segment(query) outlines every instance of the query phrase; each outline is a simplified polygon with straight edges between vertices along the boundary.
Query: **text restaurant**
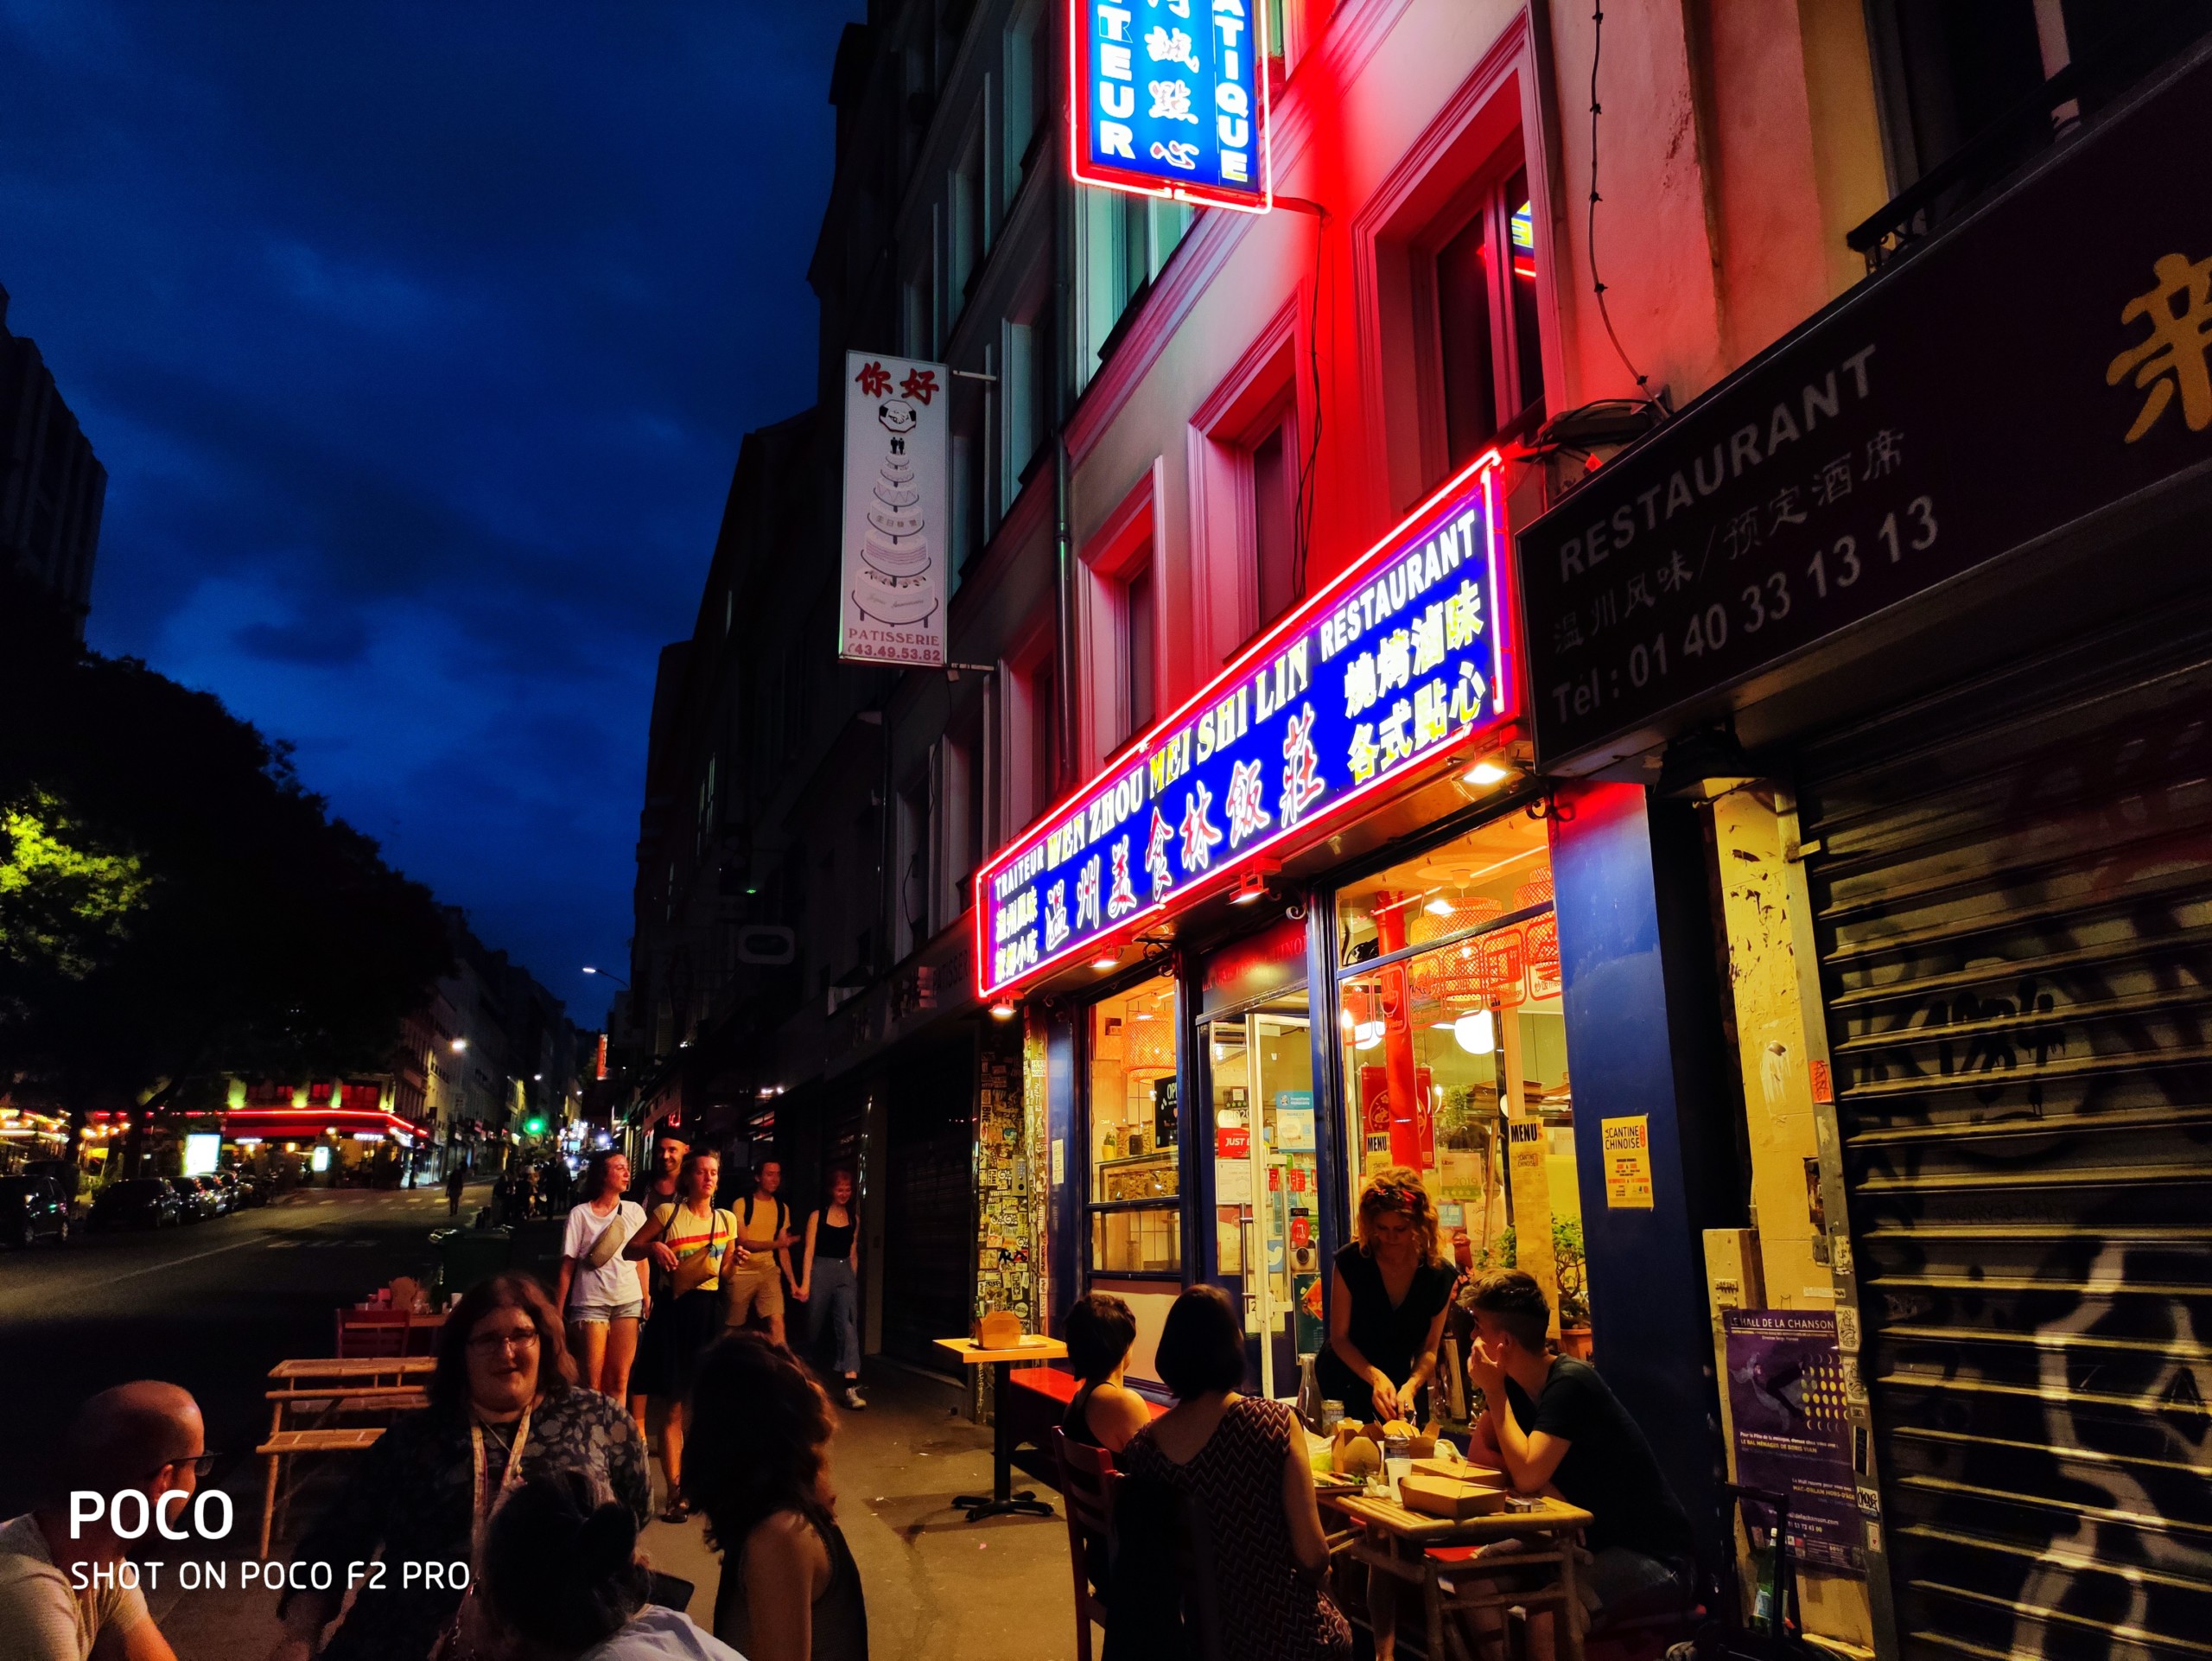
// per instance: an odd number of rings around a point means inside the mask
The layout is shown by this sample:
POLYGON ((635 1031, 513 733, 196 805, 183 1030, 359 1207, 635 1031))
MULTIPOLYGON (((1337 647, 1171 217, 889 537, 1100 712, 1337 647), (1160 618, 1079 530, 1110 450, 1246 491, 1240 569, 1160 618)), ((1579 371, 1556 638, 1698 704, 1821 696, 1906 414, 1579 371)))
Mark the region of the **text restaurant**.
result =
POLYGON ((1052 1189, 1048 1256, 1059 1303, 1093 1289, 1122 1296, 1140 1321, 1131 1375, 1145 1380, 1166 1310, 1186 1284, 1218 1283, 1245 1311, 1254 1384, 1280 1398, 1300 1389, 1301 1359, 1326 1351, 1333 1255, 1351 1236, 1359 1185, 1375 1173, 1409 1167, 1435 1206, 1445 1259, 1475 1270, 1519 1263, 1551 1289, 1565 1347, 1586 1349, 1587 1307, 1545 799, 1529 773, 1499 456, 1480 458, 982 870, 976 914, 980 991, 1004 1019, 1022 1012, 1046 1066, 1052 1189))

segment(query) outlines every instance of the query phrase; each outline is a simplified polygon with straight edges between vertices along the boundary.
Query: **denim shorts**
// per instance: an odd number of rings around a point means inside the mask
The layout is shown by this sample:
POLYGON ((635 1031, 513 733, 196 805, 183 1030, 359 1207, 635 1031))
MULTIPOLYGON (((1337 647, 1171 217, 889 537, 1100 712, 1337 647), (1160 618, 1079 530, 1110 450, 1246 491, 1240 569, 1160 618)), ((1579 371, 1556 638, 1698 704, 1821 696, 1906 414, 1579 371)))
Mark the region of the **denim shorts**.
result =
POLYGON ((621 1303, 594 1302, 589 1303, 572 1303, 567 1312, 567 1320, 580 1324, 605 1324, 620 1319, 638 1320, 641 1317, 644 1307, 642 1298, 634 1298, 621 1303))

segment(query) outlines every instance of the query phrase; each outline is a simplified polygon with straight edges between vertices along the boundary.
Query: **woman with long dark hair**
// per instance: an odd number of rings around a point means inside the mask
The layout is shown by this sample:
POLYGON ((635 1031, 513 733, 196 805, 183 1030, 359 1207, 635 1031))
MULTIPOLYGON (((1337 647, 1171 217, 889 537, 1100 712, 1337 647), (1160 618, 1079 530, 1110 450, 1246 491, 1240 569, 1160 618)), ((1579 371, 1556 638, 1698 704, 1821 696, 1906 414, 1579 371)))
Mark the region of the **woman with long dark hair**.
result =
POLYGON ((743 1661, 743 1658, 697 1627, 681 1611, 652 1606, 646 1601, 652 1575, 637 1554, 638 1525, 625 1506, 610 1501, 580 1473, 565 1472, 534 1478, 510 1495, 495 1511, 487 1531, 476 1581, 464 1613, 463 1637, 480 1661, 743 1661))
MULTIPOLYGON (((468 1564, 501 1494, 540 1473, 575 1470, 607 1489, 639 1524, 650 1513, 651 1489, 642 1438, 620 1403, 577 1386, 557 1313, 540 1282, 527 1274, 506 1272, 479 1283, 459 1300, 444 1327, 426 1408, 401 1416, 359 1460, 349 1482, 302 1543, 295 1561, 302 1564, 368 1562, 381 1552, 385 1562, 468 1564)), ((293 1591, 278 1607, 284 1630, 270 1661, 423 1661, 453 1625, 461 1588, 388 1586, 357 1598, 326 1646, 319 1646, 324 1627, 339 1614, 346 1590, 342 1580, 328 1591, 293 1591)))
POLYGON ((608 1151, 594 1155, 586 1167, 582 1201, 569 1212, 556 1303, 568 1317, 570 1346, 582 1384, 621 1403, 626 1398, 641 1322, 651 1308, 645 1264, 624 1258, 622 1250, 646 1223, 643 1207, 622 1197, 630 1180, 629 1161, 620 1152, 608 1151))
POLYGON ((708 1540, 722 1556, 722 1571, 715 1604, 714 1632, 753 1661, 867 1661, 866 1607, 857 1568, 836 1523, 827 1454, 836 1422, 826 1397, 804 1368, 784 1349, 758 1334, 739 1331, 715 1346, 704 1359, 690 1398, 692 1438, 684 1473, 685 1493, 709 1520, 708 1540))
POLYGON ((690 1414, 685 1404, 701 1356, 725 1329, 728 1316, 723 1276, 734 1275, 748 1256, 739 1239, 735 1214, 713 1204, 721 1168, 717 1154, 703 1149, 687 1153, 680 1169, 677 1202, 658 1208, 626 1251, 632 1259, 652 1258, 670 1274, 671 1300, 656 1318, 647 1338, 661 1351, 655 1362, 673 1384, 673 1399, 662 1434, 662 1456, 670 1498, 661 1520, 678 1524, 691 1514, 683 1496, 683 1462, 690 1414))
POLYGON ((861 1349, 858 1329, 859 1247, 854 1175, 849 1168, 836 1166, 830 1172, 827 1203, 809 1218, 805 1230, 800 1279, 793 1296, 808 1308, 808 1346, 813 1359, 820 1361, 825 1331, 835 1333, 833 1367, 843 1382, 843 1404, 861 1410, 867 1404, 859 1390, 861 1349))

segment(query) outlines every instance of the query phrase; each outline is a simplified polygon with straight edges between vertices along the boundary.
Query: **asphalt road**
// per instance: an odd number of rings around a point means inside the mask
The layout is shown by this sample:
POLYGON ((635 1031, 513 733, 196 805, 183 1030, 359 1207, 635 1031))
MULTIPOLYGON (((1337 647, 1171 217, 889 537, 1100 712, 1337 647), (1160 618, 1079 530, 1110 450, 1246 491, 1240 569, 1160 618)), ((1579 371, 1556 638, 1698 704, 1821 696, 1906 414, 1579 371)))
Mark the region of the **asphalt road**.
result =
MULTIPOLYGON (((265 1206, 151 1233, 99 1234, 73 1230, 68 1244, 0 1251, 0 1518, 24 1511, 42 1476, 43 1454, 75 1404, 99 1390, 135 1378, 161 1378, 189 1389, 203 1408, 210 1449, 224 1454, 213 1480, 237 1492, 259 1491, 251 1452, 267 1429, 266 1373, 281 1358, 333 1353, 334 1311, 402 1274, 430 1272, 429 1231, 447 1224, 447 1202, 440 1191, 300 1190, 265 1206)), ((471 1189, 464 1208, 483 1203, 486 1190, 471 1189)))

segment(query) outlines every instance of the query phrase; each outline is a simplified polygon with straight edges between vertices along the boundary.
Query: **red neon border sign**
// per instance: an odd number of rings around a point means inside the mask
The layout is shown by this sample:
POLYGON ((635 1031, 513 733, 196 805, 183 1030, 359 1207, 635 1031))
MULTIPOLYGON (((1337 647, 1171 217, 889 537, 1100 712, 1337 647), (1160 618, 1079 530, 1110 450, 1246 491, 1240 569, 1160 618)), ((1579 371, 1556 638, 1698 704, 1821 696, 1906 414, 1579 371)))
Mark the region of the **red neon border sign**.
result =
POLYGON ((1273 208, 1272 131, 1267 0, 1251 0, 1249 20, 1256 49, 1254 67, 1258 167, 1257 188, 1241 192, 1211 185, 1184 187, 1166 183, 1150 175, 1107 167, 1085 168, 1086 137, 1094 118, 1095 76, 1090 73, 1090 30, 1084 11, 1090 0, 1069 0, 1065 16, 1070 77, 1068 87, 1070 173, 1076 183, 1255 214, 1266 214, 1273 208))
POLYGON ((978 997, 990 1002, 1071 960, 1115 949, 1158 918, 1222 890, 1242 868, 1292 837, 1310 843, 1354 806, 1386 787, 1405 789, 1449 759, 1443 754, 1376 777, 1337 796, 1318 813, 1242 848, 1166 898, 1153 900, 1107 930, 1071 944, 1000 984, 991 983, 987 885, 998 871, 1044 841, 1072 809, 1128 773, 1155 744, 1221 696, 1282 640, 1311 626, 1342 594, 1404 550, 1411 532, 1442 506, 1478 483, 1484 499, 1489 593, 1494 597, 1497 713, 1483 724, 1491 729, 1521 714, 1513 644, 1519 611, 1512 598, 1510 562, 1503 557, 1502 454, 1493 448, 1454 475, 1360 557, 1248 646, 1217 676, 1118 754, 1113 764, 1060 799, 1020 836, 992 856, 975 875, 973 947, 978 997))

